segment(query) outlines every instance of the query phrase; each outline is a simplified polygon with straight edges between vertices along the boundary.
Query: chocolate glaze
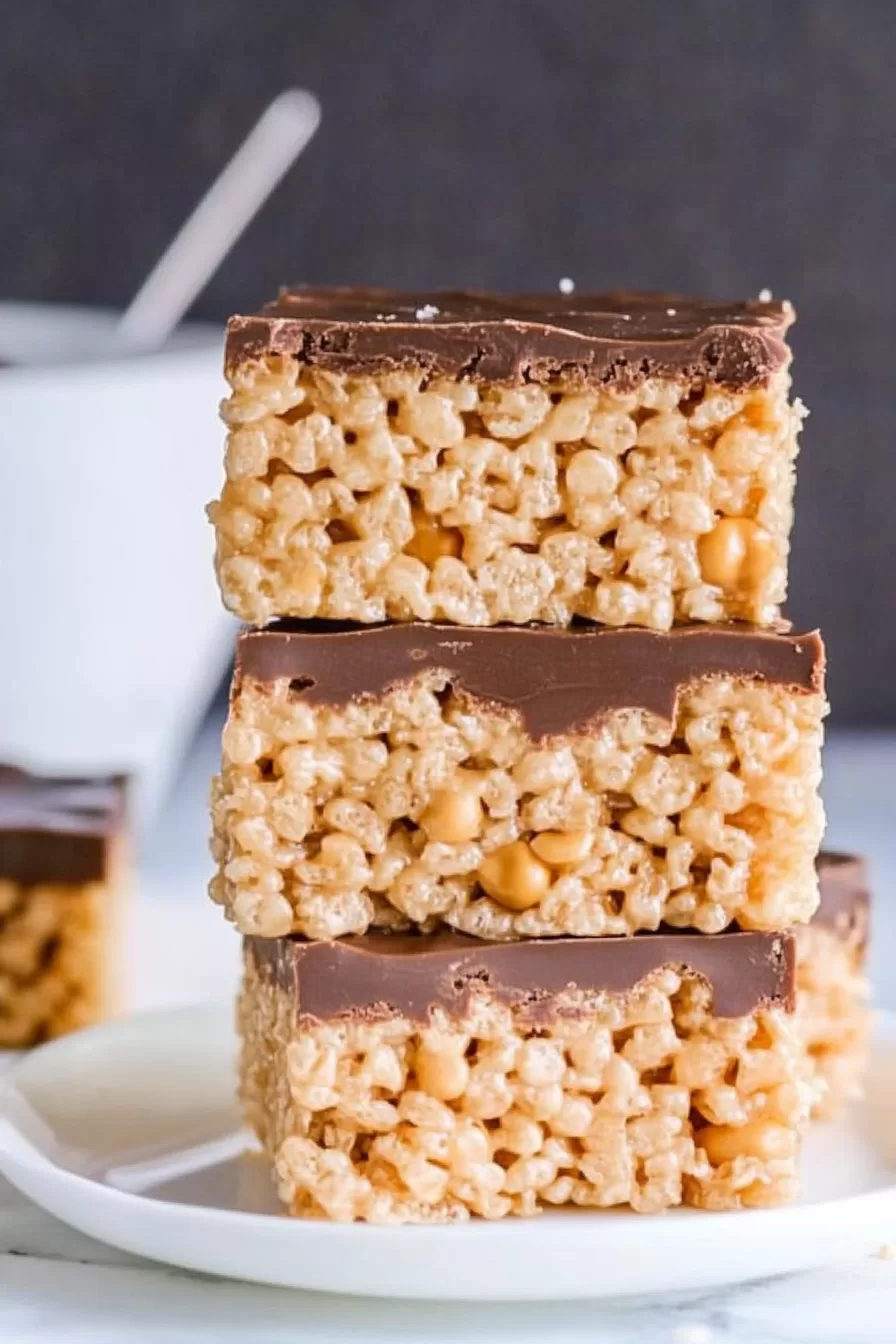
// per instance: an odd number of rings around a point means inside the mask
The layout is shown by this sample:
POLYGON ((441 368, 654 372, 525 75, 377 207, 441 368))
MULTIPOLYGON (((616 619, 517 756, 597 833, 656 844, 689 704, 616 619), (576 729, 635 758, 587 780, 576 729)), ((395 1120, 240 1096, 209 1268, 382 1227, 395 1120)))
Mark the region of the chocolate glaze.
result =
POLYGON ((351 628, 322 622, 279 622, 263 630, 246 630, 239 636, 234 694, 244 676, 268 683, 284 677, 295 682, 294 695, 309 703, 340 706, 355 698, 380 696, 388 689, 429 671, 442 672, 458 693, 518 715, 532 738, 542 738, 582 729, 621 709, 643 709, 672 722, 679 690, 690 683, 717 675, 757 678, 808 693, 823 689, 824 651, 818 632, 801 635, 772 632, 749 626, 682 626, 664 634, 635 628, 588 628, 514 627, 474 628, 418 623, 351 628))
POLYGON ((123 778, 47 778, 34 776, 11 766, 0 766, 0 878, 26 885, 42 883, 75 884, 98 880, 105 877, 110 840, 123 826, 125 784, 123 778))
POLYGON ((866 861, 860 856, 829 852, 821 852, 816 863, 819 880, 819 907, 811 922, 829 928, 846 939, 867 942, 870 911, 870 892, 866 861))
POLYGON ((763 384, 790 359, 784 336, 795 315, 790 303, 758 301, 714 303, 676 295, 620 292, 591 295, 503 295, 475 292, 397 293, 384 288, 289 288, 258 314, 233 316, 228 323, 225 362, 228 369, 265 355, 287 354, 315 367, 339 373, 375 374, 412 367, 443 376, 506 383, 544 383, 560 379, 574 384, 631 388, 651 377, 670 377, 743 389, 763 384))
POLYGON ((560 938, 491 944, 454 931, 429 935, 369 934, 328 942, 307 942, 295 937, 272 939, 244 938, 245 955, 276 984, 294 994, 299 1020, 321 1022, 346 1017, 373 1019, 399 1014, 423 1025, 436 1005, 456 1017, 464 1016, 475 993, 489 992, 503 1003, 521 1008, 535 1021, 546 1021, 564 1005, 556 1000, 570 990, 625 993, 661 967, 688 968, 710 983, 716 1016, 739 1017, 766 1003, 793 1007, 795 964, 794 939, 791 933, 730 932, 712 936, 671 931, 617 938, 560 938))

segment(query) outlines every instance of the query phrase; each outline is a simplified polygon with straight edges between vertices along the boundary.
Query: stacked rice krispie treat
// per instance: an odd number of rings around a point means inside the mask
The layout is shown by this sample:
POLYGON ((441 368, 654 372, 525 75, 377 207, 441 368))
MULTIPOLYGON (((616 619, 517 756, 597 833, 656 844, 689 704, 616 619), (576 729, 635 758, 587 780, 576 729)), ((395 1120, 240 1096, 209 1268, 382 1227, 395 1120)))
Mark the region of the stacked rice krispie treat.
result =
POLYGON ((122 778, 88 779, 40 778, 4 765, 0 769, 0 1049, 31 1046, 102 1019, 116 1003, 117 936, 125 875, 125 786, 122 778))
POLYGON ((824 657, 819 635, 793 633, 782 620, 800 406, 789 399, 788 304, 759 301, 720 307, 666 296, 521 297, 338 290, 291 290, 257 315, 232 318, 227 331, 226 486, 211 510, 224 603, 244 620, 213 802, 214 896, 244 936, 241 1091, 247 1118, 273 1163, 282 1200, 293 1214, 347 1220, 432 1222, 533 1213, 546 1206, 727 1209, 780 1203, 797 1190, 800 1133, 830 1074, 851 1085, 841 1059, 852 1025, 834 987, 856 996, 858 942, 819 954, 791 926, 808 924, 817 907, 824 657), (815 995, 796 1013, 798 975, 815 995))

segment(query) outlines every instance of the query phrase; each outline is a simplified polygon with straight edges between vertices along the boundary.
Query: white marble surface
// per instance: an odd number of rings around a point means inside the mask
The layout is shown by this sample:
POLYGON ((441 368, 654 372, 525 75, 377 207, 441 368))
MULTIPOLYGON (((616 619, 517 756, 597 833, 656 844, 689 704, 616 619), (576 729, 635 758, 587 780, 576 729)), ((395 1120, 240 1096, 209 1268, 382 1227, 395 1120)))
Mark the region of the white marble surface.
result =
MULTIPOLYGON (((896 1339, 896 1258, 870 1258, 816 1272, 679 1299, 590 1304, 460 1305, 341 1299, 221 1282, 154 1265, 95 1243, 42 1213, 0 1181, 0 1342, 29 1344, 47 1341, 197 1344, 201 1341, 339 1341, 379 1344, 400 1339, 474 1343, 508 1340, 526 1344, 748 1344, 859 1344, 896 1339)), ((131 995, 138 1008, 225 994, 237 976, 237 939, 205 897, 205 796, 217 749, 213 725, 201 738, 175 796, 144 848, 131 937, 131 995)), ((896 948, 896 911, 890 895, 896 888, 896 735, 838 734, 829 743, 826 771, 830 845, 864 851, 870 856, 877 898, 872 969, 878 1003, 896 1009, 896 984, 887 964, 896 948)))

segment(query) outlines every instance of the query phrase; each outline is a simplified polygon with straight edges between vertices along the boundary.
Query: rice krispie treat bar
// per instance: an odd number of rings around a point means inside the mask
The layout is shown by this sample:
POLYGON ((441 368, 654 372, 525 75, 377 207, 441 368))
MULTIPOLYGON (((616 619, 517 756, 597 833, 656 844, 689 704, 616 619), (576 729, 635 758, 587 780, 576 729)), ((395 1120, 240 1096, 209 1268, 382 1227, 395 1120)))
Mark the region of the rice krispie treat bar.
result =
POLYGON ((824 652, 818 634, 796 636, 742 627, 681 626, 665 635, 641 630, 514 628, 458 631, 456 627, 405 624, 365 629, 275 627, 241 634, 220 774, 213 791, 214 853, 219 867, 211 892, 243 933, 272 937, 293 933, 324 940, 377 927, 434 929, 444 924, 491 941, 558 935, 620 935, 668 924, 716 934, 735 921, 745 928, 776 929, 810 919, 818 900, 814 863, 824 823, 819 795, 824 652))
POLYGON ((789 304, 759 301, 721 305, 662 295, 526 296, 450 293, 414 297, 381 290, 300 289, 284 292, 258 315, 233 317, 228 326, 225 369, 232 391, 222 408, 228 431, 225 487, 210 512, 217 536, 217 570, 225 603, 240 619, 259 625, 276 617, 453 622, 466 626, 538 621, 566 625, 574 615, 611 626, 638 625, 664 630, 676 622, 738 620, 772 624, 785 595, 795 456, 802 409, 790 400, 789 304))
POLYGON ((836 1113, 844 1103, 862 1095, 862 1078, 867 1062, 871 1020, 866 972, 870 898, 866 866, 861 857, 823 852, 818 861, 820 904, 811 924, 795 930, 797 954, 797 979, 796 1022, 814 1068, 824 1084, 813 1114, 824 1119, 836 1113))
POLYGON ((280 1197, 293 1215, 385 1223, 458 1221, 476 1215, 492 1219, 564 1205, 625 1206, 648 1214, 684 1203, 711 1210, 774 1205, 796 1193, 799 1133, 813 1097, 806 1059, 792 1020, 794 948, 791 934, 731 933, 716 938, 672 933, 611 940, 574 940, 489 944, 452 932, 426 936, 373 934, 332 943, 247 938, 239 1024, 242 1041, 241 1091, 246 1117, 275 1166, 280 1197))
POLYGON ((99 1020, 112 1007, 114 950, 112 944, 123 882, 124 782, 120 779, 42 779, 9 767, 0 767, 0 1048, 28 1046, 99 1020))

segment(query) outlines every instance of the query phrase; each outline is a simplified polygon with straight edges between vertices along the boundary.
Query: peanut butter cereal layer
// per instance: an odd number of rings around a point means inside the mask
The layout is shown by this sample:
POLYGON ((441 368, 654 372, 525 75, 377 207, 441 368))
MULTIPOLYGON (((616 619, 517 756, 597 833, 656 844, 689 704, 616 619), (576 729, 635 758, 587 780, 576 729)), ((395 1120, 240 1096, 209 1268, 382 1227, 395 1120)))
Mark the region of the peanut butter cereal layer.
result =
POLYGON ((0 767, 0 1048, 29 1046, 99 1020, 108 1012, 114 1000, 116 951, 114 944, 123 884, 123 786, 120 780, 41 780, 9 767, 0 767))
POLYGON ((775 621, 785 594, 800 405, 789 400, 789 304, 758 301, 721 306, 665 295, 509 296, 458 293, 412 296, 377 290, 288 290, 258 315, 232 317, 228 327, 226 373, 232 391, 221 410, 228 430, 225 489, 208 511, 216 529, 218 577, 228 609, 249 623, 262 624, 276 617, 450 622, 470 626, 537 621, 563 625, 576 616, 606 625, 668 629, 674 622, 775 621))
POLYGON ((348 1221, 432 1223, 533 1214, 555 1206, 627 1207, 647 1214, 685 1203, 712 1210, 777 1205, 796 1193, 799 1131, 814 1097, 804 1051, 792 1026, 793 940, 790 934, 733 933, 714 939, 676 933, 594 942, 572 940, 496 945, 457 935, 369 935, 332 944, 247 938, 239 1023, 242 1041, 241 1091, 246 1117, 275 1166, 280 1198, 293 1215, 348 1221))
POLYGON ((221 771, 213 791, 214 853, 218 867, 211 891, 243 933, 328 939, 376 928, 453 928, 491 941, 562 935, 621 935, 669 924, 716 934, 736 921, 743 928, 774 929, 809 920, 818 901, 814 863, 824 822, 818 791, 823 713, 823 651, 818 635, 783 635, 744 627, 689 627, 662 634, 635 629, 562 631, 543 628, 457 631, 454 627, 403 625, 351 630, 314 625, 245 632, 240 638, 221 771))
POLYGON ((870 896, 865 863, 856 856, 824 853, 818 859, 820 905, 811 925, 795 930, 797 954, 796 1025, 818 1080, 822 1083, 813 1113, 823 1119, 835 1114, 844 1103, 862 1095, 862 1079, 867 1063, 871 1021, 866 970, 870 896))

